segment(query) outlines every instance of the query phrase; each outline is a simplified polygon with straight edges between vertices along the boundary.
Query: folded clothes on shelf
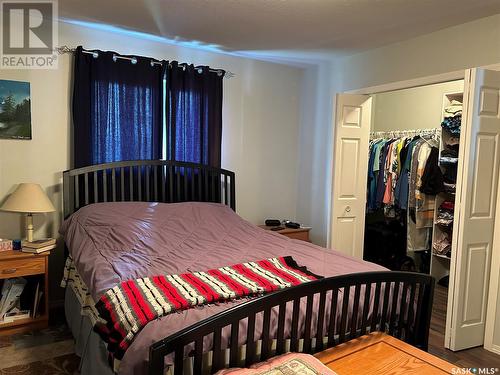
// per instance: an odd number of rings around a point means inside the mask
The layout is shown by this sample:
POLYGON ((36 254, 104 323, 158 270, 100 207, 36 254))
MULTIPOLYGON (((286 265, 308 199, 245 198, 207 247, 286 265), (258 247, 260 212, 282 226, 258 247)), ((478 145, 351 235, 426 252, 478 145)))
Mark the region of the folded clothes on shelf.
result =
POLYGON ((450 201, 445 201, 443 202, 442 202, 439 208, 439 210, 445 211, 453 213, 454 209, 454 202, 450 201))
POLYGON ((444 182, 452 184, 455 184, 457 179, 457 164, 448 164, 444 173, 443 172, 443 176, 444 182))
POLYGON ((456 157, 449 157, 444 156, 440 157, 439 161, 441 165, 454 164, 458 163, 458 158, 456 157))
POLYGON ((453 224, 454 214, 454 202, 448 201, 444 201, 440 206, 438 209, 436 220, 436 224, 447 227, 449 227, 453 224))
POLYGON ((454 183, 449 183, 445 182, 443 183, 444 187, 444 191, 450 193, 455 193, 456 191, 456 184, 454 183))
POLYGON ((461 122, 461 118, 462 118, 461 114, 458 114, 452 117, 448 117, 444 118, 441 124, 442 128, 444 129, 453 135, 458 135, 460 134, 461 122))
POLYGON ((463 107, 462 103, 456 100, 452 100, 450 104, 444 108, 444 118, 453 117, 459 114, 461 115, 462 113, 463 107))
POLYGON ((447 157, 458 158, 458 149, 452 148, 446 148, 441 151, 441 157, 447 157))
POLYGON ((453 223, 453 218, 449 219, 443 218, 437 218, 436 220, 436 224, 445 227, 451 227, 451 226, 453 223))
POLYGON ((435 254, 442 255, 446 255, 451 252, 451 239, 448 233, 442 232, 438 233, 440 234, 436 234, 432 249, 435 254))
POLYGON ((460 141, 459 135, 454 135, 450 136, 443 140, 448 149, 456 149, 456 150, 458 154, 458 150, 460 141))

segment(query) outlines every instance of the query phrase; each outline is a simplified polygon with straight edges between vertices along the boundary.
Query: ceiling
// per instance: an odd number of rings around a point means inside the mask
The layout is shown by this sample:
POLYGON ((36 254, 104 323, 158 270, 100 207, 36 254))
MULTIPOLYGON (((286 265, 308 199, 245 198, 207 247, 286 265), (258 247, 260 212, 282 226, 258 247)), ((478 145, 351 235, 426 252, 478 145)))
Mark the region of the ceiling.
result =
POLYGON ((476 19, 500 13, 500 0, 84 0, 60 0, 59 5, 59 14, 62 18, 108 25, 159 36, 179 42, 195 42, 225 51, 268 53, 272 55, 273 51, 344 55, 378 47, 476 19))

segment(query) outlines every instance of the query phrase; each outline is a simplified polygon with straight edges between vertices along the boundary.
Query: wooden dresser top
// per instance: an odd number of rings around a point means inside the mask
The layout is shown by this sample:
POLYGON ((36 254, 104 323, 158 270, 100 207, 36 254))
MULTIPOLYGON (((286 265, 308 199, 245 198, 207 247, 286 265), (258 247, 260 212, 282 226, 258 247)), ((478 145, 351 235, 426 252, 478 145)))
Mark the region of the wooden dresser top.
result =
POLYGON ((384 333, 375 332, 315 354, 322 363, 339 375, 350 374, 368 374, 372 375, 397 374, 421 374, 432 375, 451 374, 453 369, 458 367, 452 364, 390 336, 384 333))

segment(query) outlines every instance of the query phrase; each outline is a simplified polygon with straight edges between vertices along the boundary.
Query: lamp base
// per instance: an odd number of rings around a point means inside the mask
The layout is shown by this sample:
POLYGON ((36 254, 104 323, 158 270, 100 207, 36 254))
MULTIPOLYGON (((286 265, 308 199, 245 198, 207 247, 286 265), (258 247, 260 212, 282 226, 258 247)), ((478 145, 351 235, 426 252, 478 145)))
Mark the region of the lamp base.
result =
POLYGON ((34 231, 33 220, 33 215, 30 213, 28 213, 26 217, 26 233, 27 241, 29 242, 33 242, 33 235, 34 231))

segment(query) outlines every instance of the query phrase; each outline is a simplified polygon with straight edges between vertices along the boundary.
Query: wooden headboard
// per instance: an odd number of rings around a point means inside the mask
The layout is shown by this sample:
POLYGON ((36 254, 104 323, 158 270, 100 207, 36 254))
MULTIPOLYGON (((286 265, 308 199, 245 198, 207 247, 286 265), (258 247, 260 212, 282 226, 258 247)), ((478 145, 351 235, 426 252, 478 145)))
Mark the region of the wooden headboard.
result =
POLYGON ((192 201, 225 203, 235 211, 235 176, 234 172, 205 165, 185 162, 158 160, 139 160, 107 163, 63 171, 63 189, 64 217, 66 218, 80 208, 91 203, 106 202, 133 201, 158 202, 170 203, 192 201))

